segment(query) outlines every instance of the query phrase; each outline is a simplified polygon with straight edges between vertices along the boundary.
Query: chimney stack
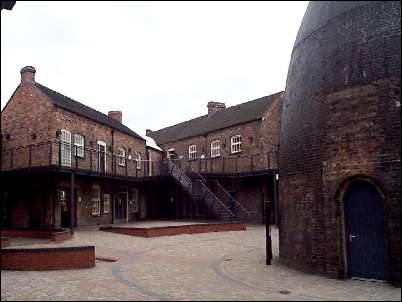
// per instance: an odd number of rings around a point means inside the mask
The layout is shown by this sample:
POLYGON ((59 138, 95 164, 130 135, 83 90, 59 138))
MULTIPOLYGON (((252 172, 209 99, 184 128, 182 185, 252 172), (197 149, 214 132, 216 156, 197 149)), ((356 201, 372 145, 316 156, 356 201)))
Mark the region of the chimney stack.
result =
POLYGON ((226 107, 225 103, 219 102, 208 102, 207 109, 208 107, 208 115, 209 115, 220 110, 222 110, 226 108, 226 107))
POLYGON ((122 111, 109 111, 108 114, 108 116, 116 120, 121 123, 122 123, 122 111))
POLYGON ((34 82, 35 82, 35 75, 36 71, 34 67, 32 66, 27 66, 23 68, 22 68, 20 72, 21 74, 21 84, 29 83, 34 82))
POLYGON ((153 131, 149 129, 146 129, 146 136, 150 136, 150 135, 153 131))

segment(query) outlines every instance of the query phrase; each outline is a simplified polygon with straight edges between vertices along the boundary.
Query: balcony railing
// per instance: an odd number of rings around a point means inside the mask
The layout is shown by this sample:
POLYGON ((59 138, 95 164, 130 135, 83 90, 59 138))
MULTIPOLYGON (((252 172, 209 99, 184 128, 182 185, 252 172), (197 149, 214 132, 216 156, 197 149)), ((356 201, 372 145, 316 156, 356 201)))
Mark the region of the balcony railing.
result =
MULTIPOLYGON (((1 155, 1 171, 6 171, 22 169, 30 169, 40 167, 56 167, 117 176, 144 177, 163 175, 168 175, 167 170, 166 163, 162 161, 137 160, 129 157, 120 157, 116 154, 87 147, 80 147, 58 141, 50 141, 27 145, 2 150, 1 155)), ((196 172, 204 174, 223 174, 253 172, 258 172, 277 169, 278 157, 278 151, 270 151, 270 152, 247 155, 225 157, 205 158, 200 158, 192 160, 184 159, 176 159, 175 164, 182 170, 187 173, 196 172)))
POLYGON ((29 169, 43 167, 56 167, 80 171, 117 176, 144 177, 163 175, 167 175, 166 166, 160 161, 138 160, 127 157, 121 157, 115 154, 105 151, 101 151, 91 148, 85 147, 81 147, 59 141, 44 142, 6 149, 1 151, 1 171, 6 171, 22 169, 29 169), (78 157, 76 154, 83 155, 78 157))
POLYGON ((186 171, 187 173, 196 172, 204 174, 222 174, 237 173, 258 172, 277 169, 278 163, 278 151, 271 151, 264 153, 259 153, 251 155, 245 155, 225 157, 217 157, 199 158, 191 160, 185 159, 176 159, 175 162, 178 167, 186 171))

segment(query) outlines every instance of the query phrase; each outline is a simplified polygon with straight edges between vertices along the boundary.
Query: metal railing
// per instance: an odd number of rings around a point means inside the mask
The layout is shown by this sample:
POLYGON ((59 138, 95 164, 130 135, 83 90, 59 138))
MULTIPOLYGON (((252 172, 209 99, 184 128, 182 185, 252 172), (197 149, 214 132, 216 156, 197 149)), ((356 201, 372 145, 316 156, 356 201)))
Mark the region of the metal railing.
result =
POLYGON ((202 200, 206 205, 214 214, 217 217, 223 220, 227 220, 229 219, 233 220, 237 217, 206 185, 202 180, 191 180, 186 173, 181 170, 173 161, 168 159, 167 161, 169 174, 179 183, 180 183, 187 193, 189 193, 192 198, 196 200, 202 200))
POLYGON ((252 155, 246 154, 237 156, 217 157, 209 157, 193 159, 175 159, 176 164, 183 170, 185 167, 187 173, 196 172, 204 174, 218 174, 235 173, 254 172, 258 172, 277 169, 278 165, 278 150, 270 151, 264 153, 250 154, 252 155))
MULTIPOLYGON (((190 179, 194 182, 200 182, 206 185, 212 193, 233 213, 234 213, 239 220, 246 221, 249 216, 249 212, 223 187, 220 184, 217 180, 206 180, 198 171, 192 171, 188 174, 190 179)), ((186 171, 190 171, 187 163, 184 163, 184 167, 181 168, 186 171)))
POLYGON ((6 171, 22 169, 29 169, 41 167, 56 167, 75 170, 86 171, 90 173, 94 173, 118 176, 145 177, 163 175, 168 175, 165 167, 161 161, 139 160, 128 157, 122 157, 116 154, 87 147, 83 147, 59 141, 48 141, 1 150, 1 171, 6 171))

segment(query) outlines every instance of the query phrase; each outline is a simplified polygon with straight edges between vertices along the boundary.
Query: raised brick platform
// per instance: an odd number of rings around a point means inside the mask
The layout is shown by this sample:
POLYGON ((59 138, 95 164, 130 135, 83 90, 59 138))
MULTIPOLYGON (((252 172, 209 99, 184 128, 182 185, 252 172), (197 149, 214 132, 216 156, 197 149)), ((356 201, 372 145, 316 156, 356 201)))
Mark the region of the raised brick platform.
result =
POLYGON ((180 225, 157 227, 149 227, 145 228, 133 227, 120 227, 112 226, 100 227, 99 230, 108 232, 112 232, 126 235, 142 237, 149 238, 153 237, 166 236, 170 236, 184 234, 191 234, 213 232, 238 231, 242 231, 246 230, 246 225, 243 223, 209 223, 207 224, 198 224, 180 225))
POLYGON ((1 237, 1 248, 9 247, 11 244, 10 239, 5 237, 1 237))
POLYGON ((76 247, 54 247, 38 248, 34 247, 8 248, 1 249, 1 270, 7 270, 39 271, 46 270, 55 270, 78 269, 94 267, 95 265, 95 246, 78 246, 76 247))
POLYGON ((71 239, 71 233, 69 230, 59 229, 1 229, 1 237, 9 237, 13 238, 17 237, 28 238, 45 239, 49 239, 55 242, 58 242, 66 240, 71 239))

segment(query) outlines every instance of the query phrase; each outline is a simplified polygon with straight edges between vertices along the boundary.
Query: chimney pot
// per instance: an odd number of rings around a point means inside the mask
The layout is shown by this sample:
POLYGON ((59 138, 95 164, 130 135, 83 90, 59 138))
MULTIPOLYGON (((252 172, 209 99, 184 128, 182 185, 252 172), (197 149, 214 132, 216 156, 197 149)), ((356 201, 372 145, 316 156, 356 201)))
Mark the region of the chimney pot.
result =
POLYGON ((116 120, 121 123, 122 123, 122 111, 109 111, 108 114, 108 116, 116 120))
POLYGON ((149 129, 146 129, 146 136, 150 136, 150 135, 153 131, 149 129))
POLYGON ((226 108, 226 107, 225 103, 219 102, 208 102, 207 109, 208 107, 208 115, 209 115, 220 110, 222 110, 226 108))
POLYGON ((35 82, 35 77, 36 69, 32 66, 25 66, 25 67, 21 69, 20 74, 21 72, 21 84, 35 82))

